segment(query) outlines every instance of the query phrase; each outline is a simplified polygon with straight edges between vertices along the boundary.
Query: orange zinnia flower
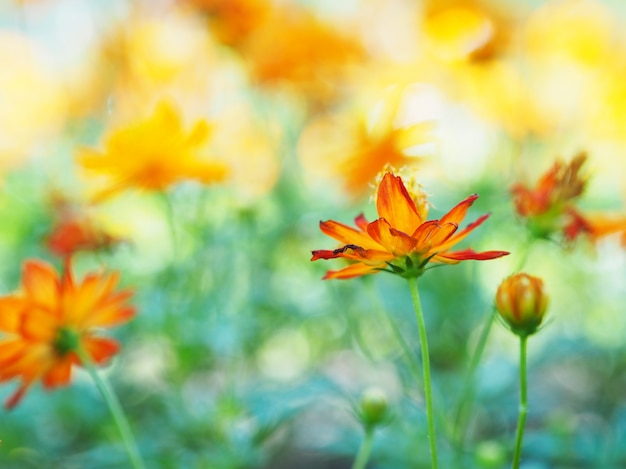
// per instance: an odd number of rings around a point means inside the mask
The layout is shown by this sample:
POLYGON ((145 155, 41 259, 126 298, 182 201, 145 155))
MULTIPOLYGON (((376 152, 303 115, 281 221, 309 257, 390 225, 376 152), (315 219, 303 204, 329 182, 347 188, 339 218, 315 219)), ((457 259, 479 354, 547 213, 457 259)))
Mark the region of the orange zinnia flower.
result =
POLYGON ((369 224, 362 214, 355 219, 356 229, 332 220, 320 222, 320 228, 327 235, 341 242, 344 246, 335 250, 314 250, 312 260, 342 258, 357 262, 339 271, 328 271, 324 279, 346 279, 385 270, 408 278, 420 276, 424 271, 427 263, 431 261, 452 264, 465 260, 485 260, 497 258, 510 253, 503 251, 474 252, 471 248, 450 253, 450 249, 486 220, 490 214, 484 215, 460 231, 457 231, 469 208, 479 196, 471 195, 457 205, 439 220, 426 221, 424 207, 418 207, 407 190, 401 178, 387 172, 383 177, 378 189, 376 204, 379 218, 369 224))
POLYGON ((104 154, 88 149, 82 150, 79 160, 80 164, 87 169, 105 176, 110 180, 109 186, 96 197, 100 199, 130 187, 138 187, 153 190, 163 190, 174 183, 187 179, 194 179, 204 183, 213 183, 224 179, 228 172, 226 167, 222 162, 202 158, 197 151, 210 135, 210 128, 206 121, 200 120, 189 133, 184 131, 180 118, 172 106, 166 103, 161 103, 147 120, 136 123, 113 133, 106 141, 106 149, 104 154))
POLYGON ((120 277, 116 274, 89 274, 80 282, 75 282, 68 262, 61 277, 52 266, 40 260, 29 260, 24 264, 22 282, 23 291, 0 298, 0 332, 7 337, 0 338, 0 383, 17 378, 21 379, 21 384, 17 390, 5 403, 5 407, 10 409, 17 405, 30 386, 40 378, 45 387, 50 389, 70 383, 72 365, 82 363, 76 351, 81 350, 97 364, 104 364, 119 351, 119 344, 114 340, 97 336, 94 329, 113 326, 126 322, 134 315, 135 311, 127 302, 132 293, 128 290, 114 291, 120 277))

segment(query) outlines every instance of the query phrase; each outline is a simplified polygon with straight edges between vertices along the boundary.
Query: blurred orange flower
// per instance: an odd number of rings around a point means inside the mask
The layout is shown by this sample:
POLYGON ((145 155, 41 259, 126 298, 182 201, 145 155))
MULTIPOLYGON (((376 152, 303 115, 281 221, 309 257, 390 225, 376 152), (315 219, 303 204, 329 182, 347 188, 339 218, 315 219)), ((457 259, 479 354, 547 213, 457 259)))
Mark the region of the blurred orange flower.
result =
POLYGON ((564 236, 567 241, 573 241, 583 235, 589 238, 591 242, 596 242, 600 238, 618 233, 622 233, 622 244, 626 246, 626 215, 610 216, 606 214, 596 213, 583 213, 573 208, 569 210, 570 221, 564 228, 564 236))
POLYGON ((559 160, 555 162, 548 172, 541 177, 534 189, 518 183, 512 187, 513 200, 517 213, 528 220, 531 231, 539 237, 545 237, 555 231, 560 231, 564 225, 564 218, 568 218, 571 214, 572 202, 583 193, 588 180, 579 173, 587 159, 586 153, 579 153, 567 164, 559 160))
POLYGON ((178 114, 171 105, 162 102, 148 119, 130 125, 111 134, 106 141, 104 154, 87 148, 79 153, 79 162, 85 169, 104 175, 108 180, 108 186, 97 194, 96 199, 100 200, 116 193, 132 187, 154 190, 164 190, 169 186, 182 180, 194 179, 207 184, 223 180, 227 176, 228 170, 225 164, 216 160, 201 158, 200 147, 208 139, 211 129, 205 120, 198 121, 190 132, 185 132, 178 114))
POLYGON ((55 218, 53 226, 45 241, 46 247, 55 254, 61 257, 68 257, 79 251, 95 251, 109 248, 122 240, 110 234, 93 219, 87 211, 87 207, 79 207, 61 195, 53 194, 52 199, 52 208, 55 218))
POLYGON ((458 204, 440 219, 427 221, 423 218, 424 206, 419 207, 409 193, 401 178, 391 173, 386 173, 383 177, 378 189, 376 204, 379 217, 376 221, 368 223, 364 216, 360 215, 355 219, 356 229, 332 220, 320 222, 320 228, 327 235, 344 244, 341 248, 334 250, 314 250, 312 260, 342 258, 357 262, 339 271, 328 271, 324 279, 345 279, 360 276, 385 270, 408 278, 421 276, 429 261, 453 264, 466 260, 487 260, 501 257, 510 253, 503 251, 476 252, 471 249, 452 252, 448 251, 488 218, 489 214, 484 215, 460 231, 457 231, 469 208, 479 196, 471 195, 458 204))
POLYGON ((237 47, 247 40, 249 36, 263 21, 270 11, 271 3, 267 0, 184 0, 184 3, 189 4, 208 16, 211 30, 218 39, 225 44, 232 46, 237 47))
POLYGON ((378 174, 387 166, 398 168, 423 160, 411 154, 416 146, 436 142, 434 121, 400 122, 403 105, 407 89, 397 86, 385 91, 385 95, 373 112, 343 113, 322 116, 311 122, 303 132, 298 143, 299 157, 311 172, 332 172, 341 176, 345 181, 347 192, 359 196, 368 190, 378 174))
POLYGON ((364 56, 363 47, 354 37, 343 33, 305 11, 294 8, 284 8, 275 10, 251 36, 241 51, 248 64, 251 76, 259 84, 270 87, 277 87, 293 91, 315 103, 326 103, 334 98, 341 90, 342 79, 347 79, 348 65, 353 64, 364 56))
POLYGON ((118 274, 91 273, 79 282, 75 281, 68 261, 60 277, 52 266, 40 260, 29 260, 23 266, 22 291, 0 298, 0 331, 5 336, 0 341, 0 383, 19 378, 22 382, 17 390, 5 403, 5 407, 10 409, 17 405, 25 393, 34 382, 41 380, 45 388, 49 389, 69 384, 72 366, 81 364, 77 351, 82 350, 97 364, 102 365, 118 352, 119 344, 114 340, 97 336, 94 329, 116 326, 132 318, 136 311, 127 303, 132 294, 129 290, 115 291, 119 278, 118 274))

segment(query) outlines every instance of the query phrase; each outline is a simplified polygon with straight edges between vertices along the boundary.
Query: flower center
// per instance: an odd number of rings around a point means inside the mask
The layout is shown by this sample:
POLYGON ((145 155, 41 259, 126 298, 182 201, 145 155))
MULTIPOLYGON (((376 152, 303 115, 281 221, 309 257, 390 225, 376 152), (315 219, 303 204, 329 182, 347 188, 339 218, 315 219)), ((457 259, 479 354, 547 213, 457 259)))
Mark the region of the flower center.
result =
POLYGON ((55 351, 60 357, 64 357, 69 353, 78 349, 80 344, 80 337, 77 331, 66 327, 62 327, 57 330, 57 335, 53 343, 53 347, 55 351))

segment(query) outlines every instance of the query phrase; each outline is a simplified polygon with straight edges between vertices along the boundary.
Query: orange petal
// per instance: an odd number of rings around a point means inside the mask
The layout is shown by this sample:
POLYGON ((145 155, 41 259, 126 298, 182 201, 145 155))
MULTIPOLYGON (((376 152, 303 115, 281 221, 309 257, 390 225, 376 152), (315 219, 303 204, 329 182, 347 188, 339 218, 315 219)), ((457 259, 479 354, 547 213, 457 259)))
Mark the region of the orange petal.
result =
POLYGON ((432 259, 435 261, 439 261, 444 262, 449 261, 478 260, 489 260, 505 256, 511 253, 504 251, 494 251, 476 252, 471 249, 467 249, 465 250, 438 254, 432 259))
POLYGON ((120 347, 119 343, 113 339, 94 337, 88 337, 83 340, 83 345, 86 351, 91 357, 96 364, 101 365, 105 363, 119 351, 120 347))
POLYGON ((14 394, 13 394, 5 401, 4 405, 5 409, 10 410, 17 406, 32 383, 33 382, 23 382, 19 387, 14 394))
POLYGON ((389 252, 396 256, 403 256, 409 254, 416 245, 416 240, 403 232, 399 231, 393 227, 383 218, 382 218, 373 222, 368 225, 368 232, 373 239, 379 243, 389 252))
POLYGON ((54 364, 42 377, 42 382, 45 388, 50 389, 68 384, 71 378, 71 373, 73 361, 72 356, 67 356, 62 359, 57 360, 54 364))
POLYGON ((20 330, 23 337, 28 340, 52 343, 55 340, 59 324, 59 320, 50 311, 36 307, 32 307, 24 314, 20 330))
POLYGON ((7 333, 17 333, 21 322, 23 312, 26 306, 24 298, 16 296, 8 296, 0 298, 0 331, 7 333))
POLYGON ((330 220, 320 222, 320 229, 325 234, 344 244, 354 244, 367 249, 374 249, 382 247, 375 242, 374 242, 366 232, 356 229, 335 221, 330 220))
POLYGON ((57 273, 50 264, 37 260, 30 260, 25 262, 23 269, 23 285, 29 299, 44 308, 50 311, 56 311, 58 304, 60 284, 57 273))
POLYGON ((462 230, 458 232, 453 236, 449 238, 446 242, 440 245, 438 249, 441 251, 446 251, 466 237, 468 235, 476 228, 484 222, 488 217, 489 219, 490 214, 485 214, 467 226, 462 230))
POLYGON ((376 203, 378 212, 380 218, 385 218, 391 225, 394 228, 405 233, 413 233, 422 222, 420 215, 401 178, 390 173, 386 173, 383 178, 379 186, 376 203))
POLYGON ((459 203, 454 207, 445 215, 438 221, 442 225, 446 223, 456 223, 458 226, 465 217, 469 208, 474 202, 478 197, 478 195, 474 194, 468 197, 459 203))
POLYGON ((368 274, 374 274, 379 272, 378 268, 384 268, 386 264, 382 264, 378 266, 374 266, 361 263, 356 263, 358 264, 353 264, 345 268, 338 271, 328 271, 322 279, 348 279, 357 277, 362 276, 368 274))

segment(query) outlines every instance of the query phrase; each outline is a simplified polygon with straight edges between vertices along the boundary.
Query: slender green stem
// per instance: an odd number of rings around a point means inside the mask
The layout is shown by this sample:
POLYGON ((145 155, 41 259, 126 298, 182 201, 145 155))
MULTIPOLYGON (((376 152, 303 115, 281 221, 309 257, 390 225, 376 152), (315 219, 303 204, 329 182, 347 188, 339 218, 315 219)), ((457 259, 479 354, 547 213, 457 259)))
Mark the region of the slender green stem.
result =
POLYGON ((487 340, 490 334, 496 313, 495 311, 488 315, 476 345, 476 347, 471 357, 469 367, 465 379, 464 387, 465 391, 463 396, 457 408, 454 430, 454 440, 457 445, 458 457, 463 452, 465 435, 469 418, 473 406, 475 393, 474 379, 476 371, 481 360, 486 346, 487 340))
POLYGON ((356 458, 352 467, 352 469, 365 469, 370 456, 373 445, 374 437, 374 428, 373 427, 365 429, 365 435, 360 447, 356 458))
MULTIPOLYGON (((480 335, 475 348, 471 356, 469 368, 465 379, 464 386, 465 392, 457 407, 454 430, 454 441, 457 446, 457 458, 459 458, 464 450, 465 438, 469 419, 474 402, 475 392, 475 385, 474 380, 476 371, 481 361, 497 313, 494 310, 487 318, 480 335)), ((518 255, 518 260, 513 270, 514 273, 520 271, 525 264, 535 239, 530 237, 524 245, 518 255)))
POLYGON ((425 323, 418 290, 417 279, 409 279, 408 281, 417 321, 420 339, 423 371, 425 400, 426 404, 431 462, 431 469, 438 469, 438 463, 436 439, 431 383, 430 364, 429 353, 425 323))
POLYGON ((170 233, 170 235, 172 246, 172 253, 175 261, 177 260, 179 253, 178 248, 178 236, 175 219, 175 210, 171 198, 170 194, 166 192, 160 192, 159 194, 163 202, 166 214, 167 222, 170 233))
POLYGON ((114 421, 120 433, 131 464, 134 469, 146 469, 139 452, 127 418, 115 393, 107 381, 99 375, 91 358, 88 353, 79 347, 76 352, 80 358, 83 365, 88 372, 95 384, 104 400, 108 406, 114 421))
POLYGON ((527 395, 527 353, 526 349, 527 341, 527 336, 520 336, 520 369, 519 373, 520 383, 520 393, 519 416, 516 434, 515 451, 512 465, 512 469, 518 469, 520 464, 521 456, 521 451, 527 413, 528 412, 527 395))

